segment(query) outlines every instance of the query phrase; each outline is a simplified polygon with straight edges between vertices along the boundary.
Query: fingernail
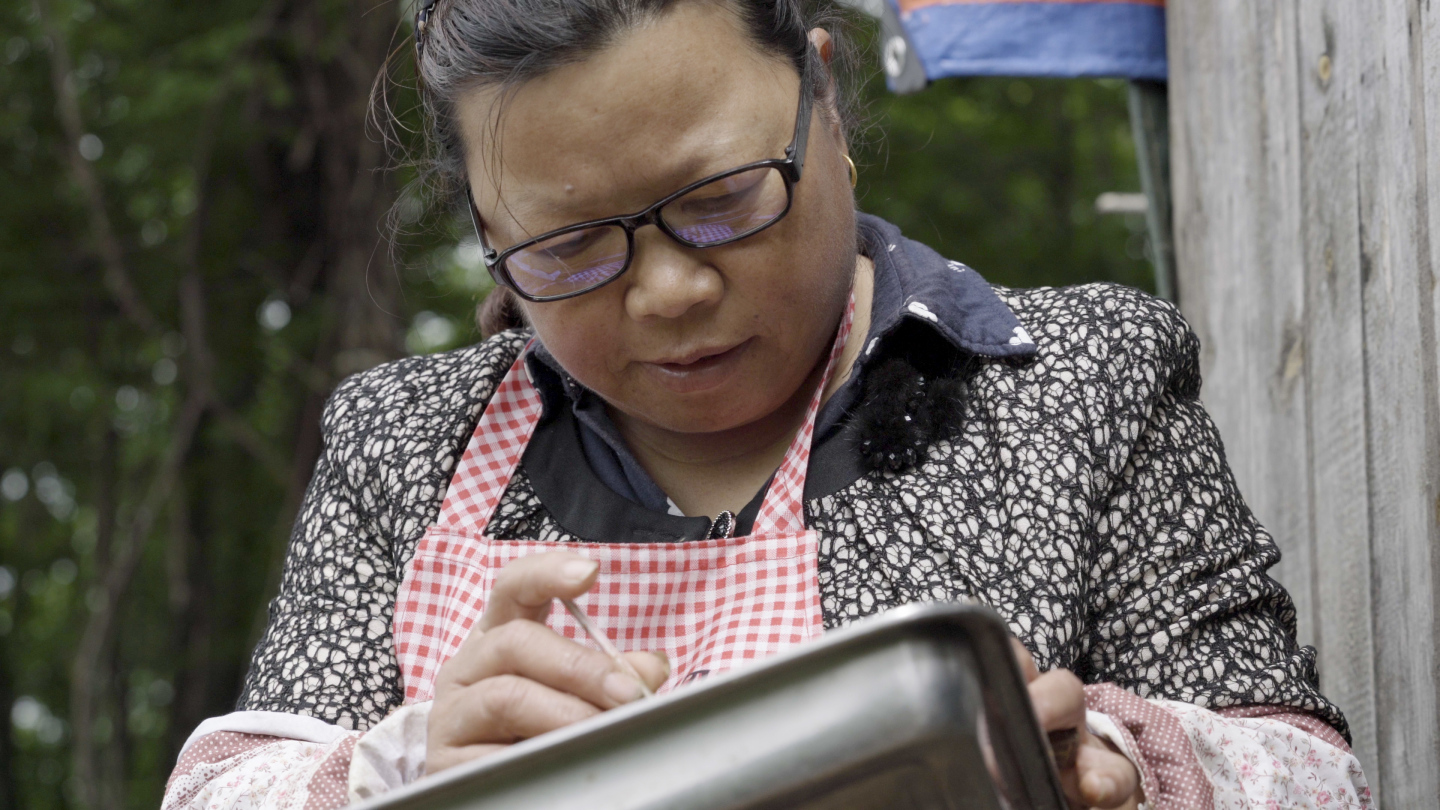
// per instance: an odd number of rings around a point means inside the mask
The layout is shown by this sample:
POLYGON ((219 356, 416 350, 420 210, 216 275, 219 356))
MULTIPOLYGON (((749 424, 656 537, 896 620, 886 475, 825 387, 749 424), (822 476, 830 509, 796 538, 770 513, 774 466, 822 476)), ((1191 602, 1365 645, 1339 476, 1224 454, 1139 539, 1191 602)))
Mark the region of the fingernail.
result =
POLYGON ((605 677, 603 684, 604 693, 618 704, 624 704, 639 699, 643 694, 639 684, 635 679, 625 674, 617 672, 612 672, 605 677))
POLYGON ((598 563, 592 560, 574 560, 563 564, 561 571, 561 576, 568 583, 574 585, 580 585, 598 569, 598 563))
POLYGON ((655 651, 651 653, 664 664, 665 679, 671 674, 672 669, 670 661, 667 655, 662 652, 655 651))
POLYGON ((1094 798, 1097 800, 1102 801, 1113 797, 1116 791, 1116 783, 1112 778, 1105 776, 1098 776, 1092 781, 1092 786, 1096 794, 1094 798))

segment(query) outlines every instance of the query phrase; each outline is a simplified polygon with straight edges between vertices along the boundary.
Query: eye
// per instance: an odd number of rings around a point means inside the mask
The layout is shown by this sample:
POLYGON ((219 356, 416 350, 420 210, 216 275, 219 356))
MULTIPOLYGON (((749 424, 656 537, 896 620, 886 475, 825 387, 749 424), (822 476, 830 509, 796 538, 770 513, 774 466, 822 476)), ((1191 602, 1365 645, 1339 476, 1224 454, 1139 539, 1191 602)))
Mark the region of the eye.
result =
POLYGON ((745 206, 751 202, 763 188, 764 174, 747 172, 706 185, 679 200, 683 212, 693 215, 734 210, 745 206))
POLYGON ((604 233, 599 229, 588 229, 560 235, 540 245, 535 246, 535 250, 541 251, 557 259, 565 259, 581 255, 593 248, 603 237, 604 233))

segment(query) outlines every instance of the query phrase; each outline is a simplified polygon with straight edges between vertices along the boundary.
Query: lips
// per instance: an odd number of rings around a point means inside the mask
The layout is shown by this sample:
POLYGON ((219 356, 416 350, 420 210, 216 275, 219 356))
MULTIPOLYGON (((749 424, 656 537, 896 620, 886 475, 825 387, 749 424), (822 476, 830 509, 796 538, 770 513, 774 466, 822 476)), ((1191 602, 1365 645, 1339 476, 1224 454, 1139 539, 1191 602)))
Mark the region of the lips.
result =
POLYGON ((737 348, 742 344, 721 348, 709 348, 696 350, 687 354, 661 360, 653 361, 653 365, 681 370, 702 364, 715 359, 720 358, 737 348))
POLYGON ((677 393, 694 393, 719 386, 729 379, 738 368, 741 359, 751 346, 751 339, 727 348, 706 348, 652 362, 641 363, 659 385, 677 393))

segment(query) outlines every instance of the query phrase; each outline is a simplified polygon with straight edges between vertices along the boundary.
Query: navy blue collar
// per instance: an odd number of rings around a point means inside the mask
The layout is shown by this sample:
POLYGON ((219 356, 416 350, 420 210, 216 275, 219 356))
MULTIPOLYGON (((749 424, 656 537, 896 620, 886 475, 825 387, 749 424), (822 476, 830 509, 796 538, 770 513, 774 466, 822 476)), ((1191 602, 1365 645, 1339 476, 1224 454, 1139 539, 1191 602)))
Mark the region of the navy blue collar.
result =
MULTIPOLYGON (((876 271, 870 325, 863 351, 846 383, 828 400, 817 421, 816 442, 822 442, 843 419, 858 399, 865 368, 870 359, 884 354, 877 349, 908 320, 924 323, 951 345, 982 357, 1025 357, 1035 352, 1035 343, 1006 304, 977 272, 958 262, 946 260, 927 246, 904 237, 897 227, 877 217, 859 213, 857 225, 861 251, 872 259, 876 271)), ((542 420, 549 421, 568 402, 577 417, 583 451, 597 475, 613 490, 634 502, 663 512, 668 499, 631 454, 598 397, 578 383, 538 341, 527 357, 527 368, 542 398, 542 420)))
POLYGON ((1034 342, 1010 309, 978 273, 962 263, 946 259, 927 246, 904 237, 895 226, 875 216, 860 214, 858 223, 863 252, 871 258, 875 267, 875 286, 869 334, 863 357, 872 356, 882 340, 907 319, 926 323, 954 346, 982 356, 995 357, 1027 356, 1035 352, 1034 342))

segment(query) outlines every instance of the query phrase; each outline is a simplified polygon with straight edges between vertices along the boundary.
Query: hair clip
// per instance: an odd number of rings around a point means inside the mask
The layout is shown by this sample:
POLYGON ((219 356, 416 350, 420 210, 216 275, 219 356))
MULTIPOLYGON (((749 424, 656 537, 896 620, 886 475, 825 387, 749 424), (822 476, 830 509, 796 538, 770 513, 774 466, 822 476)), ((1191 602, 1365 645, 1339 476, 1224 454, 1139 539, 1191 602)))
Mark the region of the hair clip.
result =
POLYGON ((423 52, 424 38, 431 13, 438 0, 420 0, 415 17, 414 31, 417 60, 423 52))

